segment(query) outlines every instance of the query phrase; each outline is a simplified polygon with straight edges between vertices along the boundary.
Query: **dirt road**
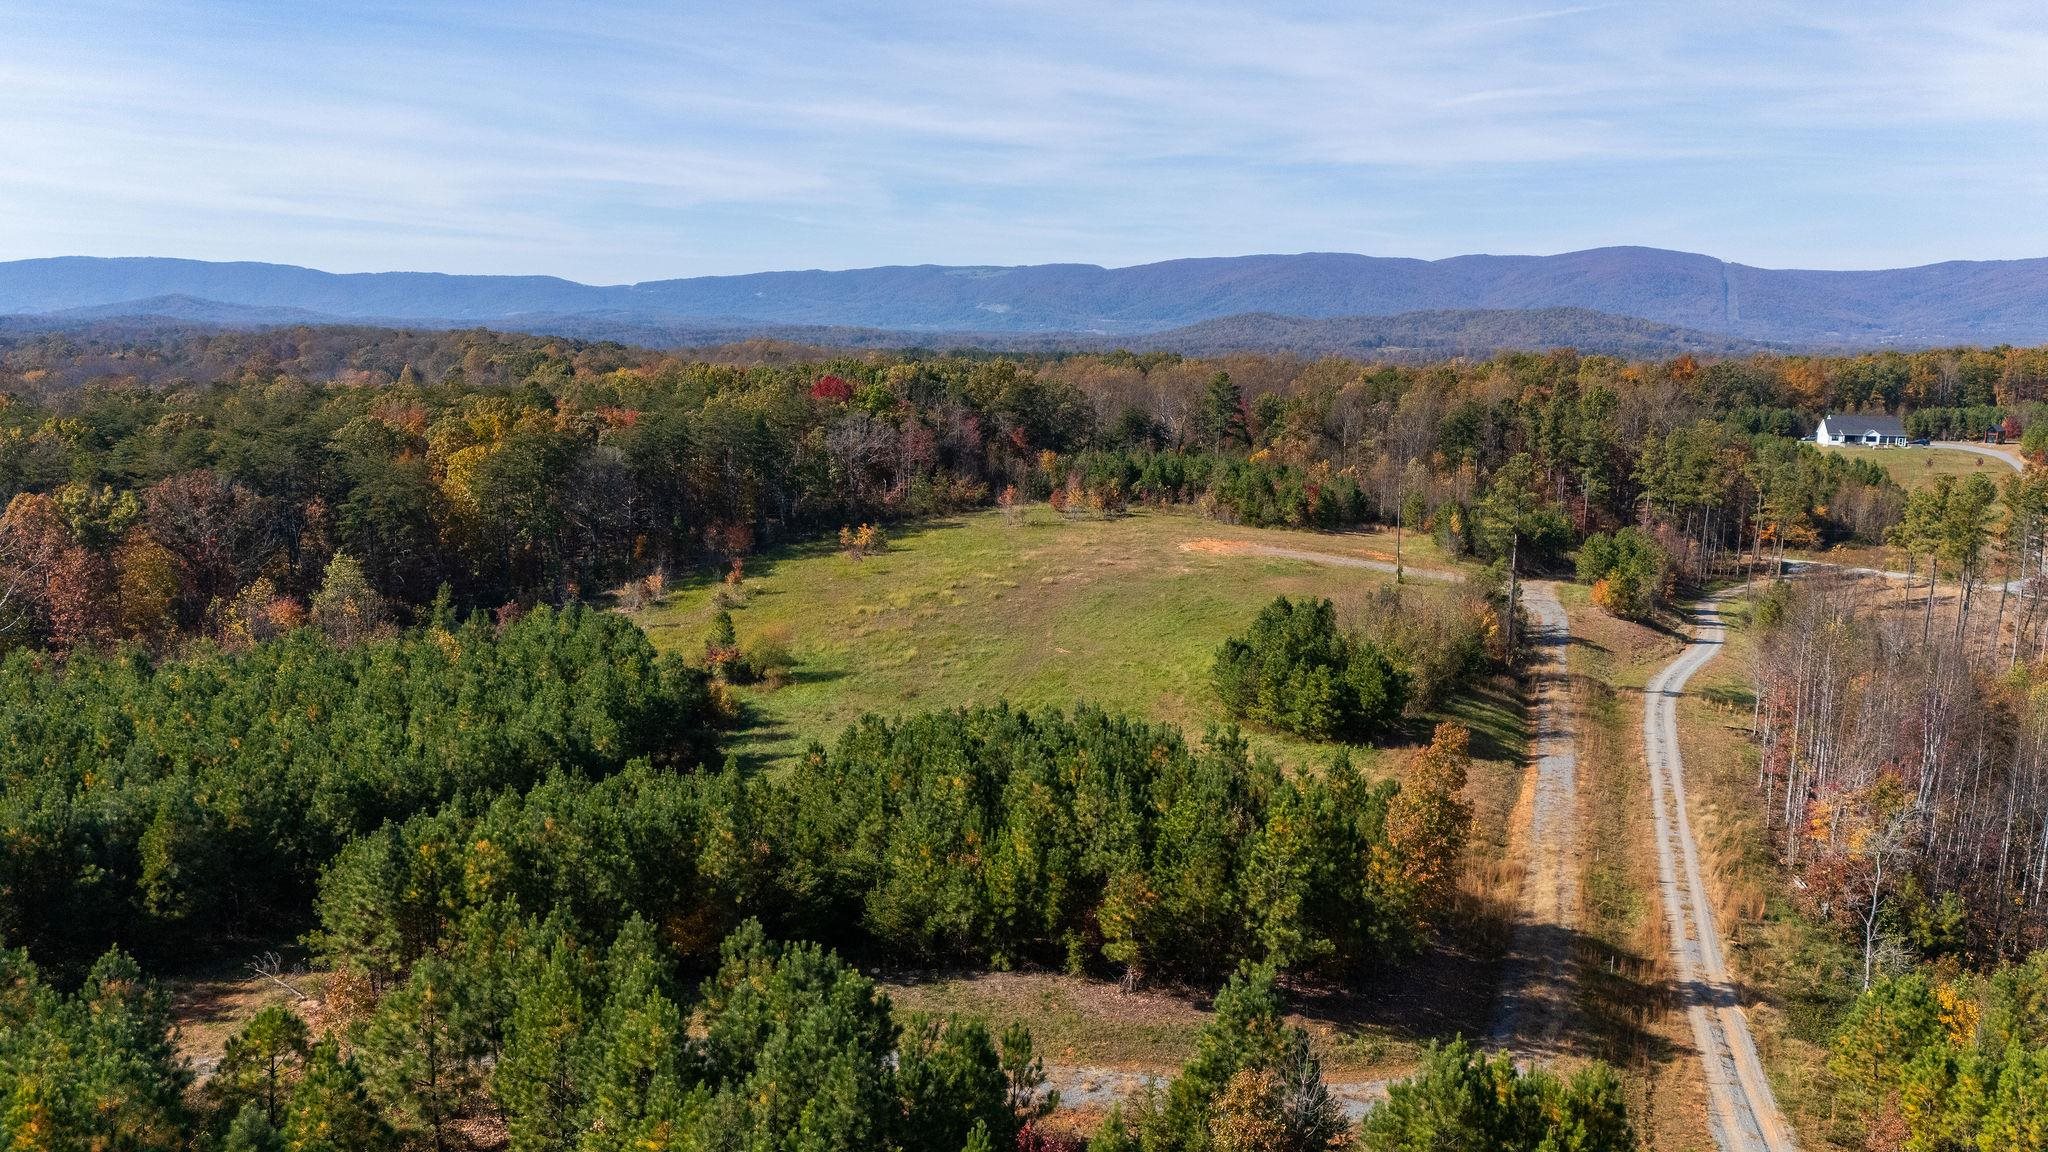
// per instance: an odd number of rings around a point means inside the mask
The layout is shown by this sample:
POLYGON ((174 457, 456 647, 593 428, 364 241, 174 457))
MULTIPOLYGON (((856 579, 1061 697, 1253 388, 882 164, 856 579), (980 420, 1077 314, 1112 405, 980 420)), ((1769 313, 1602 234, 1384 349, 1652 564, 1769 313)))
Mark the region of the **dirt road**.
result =
POLYGON ((1524 608, 1528 611, 1534 697, 1533 767, 1515 816, 1516 836, 1525 867, 1510 950, 1504 965, 1501 997, 1488 1036, 1488 1045, 1527 1058, 1555 1056, 1572 1001, 1571 939, 1578 917, 1579 842, 1576 736, 1571 714, 1566 659, 1570 639, 1568 619, 1553 583, 1532 581, 1522 584, 1524 608))
POLYGON ((1660 871, 1660 888, 1679 988, 1703 1060, 1709 1100, 1709 1127, 1721 1152, 1794 1152, 1796 1145, 1763 1072, 1737 991, 1728 980, 1724 954, 1691 831, 1675 705, 1689 678, 1718 653, 1725 634, 1717 600, 1698 605, 1695 637, 1684 651, 1645 685, 1644 744, 1648 765, 1660 871))
POLYGON ((1394 563, 1350 554, 1315 551, 1223 539, 1205 539, 1185 542, 1180 546, 1182 550, 1218 554, 1261 556, 1296 560, 1323 565, 1366 569, 1438 582, 1461 582, 1466 578, 1463 572, 1406 565, 1398 567, 1394 563))

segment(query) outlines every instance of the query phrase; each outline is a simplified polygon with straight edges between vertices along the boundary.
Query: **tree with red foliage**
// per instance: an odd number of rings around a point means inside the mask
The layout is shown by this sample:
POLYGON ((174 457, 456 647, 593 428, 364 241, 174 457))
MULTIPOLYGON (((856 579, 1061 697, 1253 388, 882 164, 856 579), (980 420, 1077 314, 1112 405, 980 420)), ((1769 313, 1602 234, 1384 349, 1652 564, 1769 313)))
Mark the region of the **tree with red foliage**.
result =
POLYGON ((831 374, 820 375, 813 385, 810 394, 815 399, 839 403, 845 403, 851 400, 854 393, 853 385, 842 377, 831 374))
POLYGON ((189 622, 198 618, 214 600, 228 601, 255 576, 268 539, 267 502, 251 490, 203 469, 175 475, 153 485, 142 494, 148 532, 177 559, 181 581, 181 616, 189 622))

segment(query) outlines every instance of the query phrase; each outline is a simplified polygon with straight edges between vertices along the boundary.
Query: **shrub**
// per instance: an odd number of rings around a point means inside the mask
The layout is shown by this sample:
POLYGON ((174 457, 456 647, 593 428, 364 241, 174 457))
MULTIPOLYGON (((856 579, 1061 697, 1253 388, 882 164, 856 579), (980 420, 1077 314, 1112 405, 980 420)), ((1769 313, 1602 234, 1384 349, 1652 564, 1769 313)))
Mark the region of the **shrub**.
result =
POLYGON ((743 648, 742 659, 751 677, 771 687, 780 687, 788 682, 796 662, 791 652, 791 630, 785 625, 774 625, 765 628, 743 648))
POLYGON ((1629 526, 1611 534, 1600 533, 1589 536, 1580 548, 1577 565, 1579 579, 1592 585, 1592 600, 1614 615, 1630 618, 1646 617, 1662 601, 1669 568, 1668 559, 1662 547, 1643 530, 1629 526))
POLYGON ((1376 588, 1365 609, 1362 633, 1381 648, 1408 677, 1407 712, 1411 715, 1425 714, 1437 708, 1489 667, 1488 638, 1495 629, 1493 610, 1483 589, 1470 584, 1448 589, 1435 588, 1424 591, 1389 584, 1376 588))
POLYGON ((886 545, 886 539, 879 525, 864 523, 856 529, 841 527, 839 534, 839 541, 842 552, 851 559, 860 560, 873 553, 881 551, 886 545))
POLYGON ((1370 739, 1395 721, 1406 704, 1409 678, 1376 643, 1345 637, 1336 626, 1334 605, 1328 600, 1293 602, 1282 596, 1263 609, 1244 638, 1231 638, 1219 651, 1212 674, 1220 698, 1234 716, 1317 739, 1370 739))

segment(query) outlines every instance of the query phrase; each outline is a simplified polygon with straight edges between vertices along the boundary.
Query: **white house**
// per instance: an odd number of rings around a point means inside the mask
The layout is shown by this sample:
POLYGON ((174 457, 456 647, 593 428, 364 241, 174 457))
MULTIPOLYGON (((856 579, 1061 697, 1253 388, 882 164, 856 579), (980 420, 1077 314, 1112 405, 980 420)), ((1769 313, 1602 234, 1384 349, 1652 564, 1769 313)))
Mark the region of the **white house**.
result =
POLYGON ((1909 442, 1899 418, 1881 414, 1833 414, 1823 418, 1815 432, 1815 441, 1819 444, 1885 446, 1904 446, 1909 442))

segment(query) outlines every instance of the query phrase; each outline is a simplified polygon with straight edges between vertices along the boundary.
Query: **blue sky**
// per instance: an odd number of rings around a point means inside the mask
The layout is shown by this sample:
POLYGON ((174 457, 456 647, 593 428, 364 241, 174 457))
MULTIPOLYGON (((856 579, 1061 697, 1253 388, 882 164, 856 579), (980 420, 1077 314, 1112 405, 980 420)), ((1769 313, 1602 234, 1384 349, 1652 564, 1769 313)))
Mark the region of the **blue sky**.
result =
POLYGON ((2048 255, 2048 17, 2040 4, 1738 3, 1535 4, 861 3, 148 3, 0 1, 0 259, 65 254, 261 259, 349 271, 395 269, 552 274, 605 283, 711 273, 903 263, 1141 262, 1185 256, 1324 249, 1433 258, 1470 252, 1553 252, 1620 242, 1682 248, 1765 266, 1858 267, 2048 255))

